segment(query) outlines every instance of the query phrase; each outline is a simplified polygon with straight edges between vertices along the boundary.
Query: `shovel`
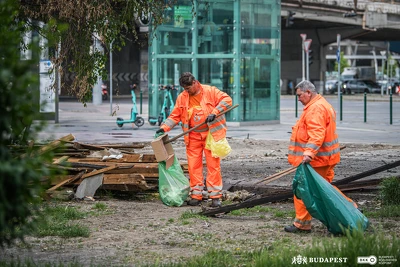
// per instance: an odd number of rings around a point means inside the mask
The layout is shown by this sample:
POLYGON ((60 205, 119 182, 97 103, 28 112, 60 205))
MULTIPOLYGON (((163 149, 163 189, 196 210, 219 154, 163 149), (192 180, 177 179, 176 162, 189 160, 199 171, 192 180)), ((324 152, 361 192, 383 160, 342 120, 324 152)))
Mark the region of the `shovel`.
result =
MULTIPOLYGON (((167 169, 173 164, 174 158, 174 151, 172 147, 171 142, 172 142, 198 128, 206 124, 206 120, 204 122, 170 139, 168 138, 168 134, 164 134, 158 137, 151 142, 151 145, 153 149, 157 162, 166 161, 166 165, 167 169)), ((218 117, 239 106, 238 104, 237 104, 215 116, 218 117)))

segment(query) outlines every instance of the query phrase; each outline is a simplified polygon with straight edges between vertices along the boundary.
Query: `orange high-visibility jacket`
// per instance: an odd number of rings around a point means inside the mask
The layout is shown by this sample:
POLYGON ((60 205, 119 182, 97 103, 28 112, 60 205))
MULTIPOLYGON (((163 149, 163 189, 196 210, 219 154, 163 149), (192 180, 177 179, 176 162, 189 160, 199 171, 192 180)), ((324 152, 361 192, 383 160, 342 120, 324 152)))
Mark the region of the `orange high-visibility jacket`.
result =
POLYGON ((338 138, 336 131, 336 115, 335 111, 329 103, 320 95, 316 95, 304 108, 300 118, 292 129, 292 136, 291 134, 288 156, 288 162, 294 166, 298 166, 302 161, 304 155, 312 157, 311 166, 316 167, 331 165, 338 163, 340 160, 340 150, 338 138))
MULTIPOLYGON (((200 95, 202 94, 200 105, 206 116, 213 114, 217 115, 226 110, 232 106, 232 98, 227 94, 214 86, 205 85, 201 85, 200 95)), ((169 116, 161 126, 166 132, 170 130, 180 122, 182 122, 182 130, 186 132, 189 128, 189 116, 188 111, 189 107, 189 92, 183 91, 177 98, 174 109, 169 116)), ((218 141, 222 139, 226 136, 226 122, 225 115, 221 115, 207 125, 215 141, 218 141)), ((189 141, 189 136, 187 133, 184 137, 185 144, 188 145, 189 141)))

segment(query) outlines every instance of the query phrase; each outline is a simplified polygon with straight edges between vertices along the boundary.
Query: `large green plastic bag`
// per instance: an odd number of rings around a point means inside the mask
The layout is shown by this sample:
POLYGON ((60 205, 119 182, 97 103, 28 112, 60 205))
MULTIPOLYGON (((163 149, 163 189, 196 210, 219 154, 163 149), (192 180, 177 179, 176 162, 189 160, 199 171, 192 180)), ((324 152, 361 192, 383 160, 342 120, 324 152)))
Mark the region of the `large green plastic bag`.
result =
POLYGON ((189 194, 190 189, 189 180, 185 176, 179 163, 175 155, 173 165, 167 169, 165 161, 159 162, 158 166, 159 172, 159 191, 160 197, 163 203, 168 206, 181 206, 187 198, 189 194))
POLYGON ((313 217, 321 221, 328 229, 332 234, 344 234, 344 230, 348 229, 352 231, 360 228, 364 231, 368 227, 369 223, 368 219, 350 202, 342 195, 328 182, 322 177, 308 164, 300 164, 297 169, 293 183, 293 191, 295 196, 303 201, 307 210, 311 215, 313 217))

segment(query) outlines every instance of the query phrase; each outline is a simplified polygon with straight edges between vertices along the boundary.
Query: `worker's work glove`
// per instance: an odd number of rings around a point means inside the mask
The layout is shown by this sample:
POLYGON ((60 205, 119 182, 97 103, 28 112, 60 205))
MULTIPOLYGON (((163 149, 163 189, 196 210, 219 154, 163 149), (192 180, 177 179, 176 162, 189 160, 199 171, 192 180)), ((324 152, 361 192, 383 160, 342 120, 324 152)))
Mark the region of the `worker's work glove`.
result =
POLYGON ((161 128, 157 130, 155 134, 155 138, 156 138, 164 134, 165 133, 164 129, 161 128))
POLYGON ((215 114, 211 114, 207 116, 209 117, 206 118, 206 122, 208 123, 214 121, 216 117, 216 115, 215 114))

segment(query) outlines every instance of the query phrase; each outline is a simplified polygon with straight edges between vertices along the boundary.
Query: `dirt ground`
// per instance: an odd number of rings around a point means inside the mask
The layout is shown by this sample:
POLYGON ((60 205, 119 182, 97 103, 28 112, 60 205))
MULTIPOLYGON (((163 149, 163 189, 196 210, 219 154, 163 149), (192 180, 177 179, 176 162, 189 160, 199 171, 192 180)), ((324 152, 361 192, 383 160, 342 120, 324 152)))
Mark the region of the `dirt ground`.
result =
MULTIPOLYGON (((37 238, 27 237, 27 245, 19 243, 0 252, 0 259, 30 258, 38 262, 65 263, 78 262, 85 266, 92 264, 96 266, 138 266, 146 264, 171 262, 202 254, 211 248, 235 251, 250 251, 265 248, 275 248, 281 246, 303 246, 310 243, 313 238, 327 237, 330 235, 325 226, 317 220, 313 219, 313 231, 309 234, 291 234, 283 231, 283 227, 292 223, 294 214, 292 200, 265 204, 263 210, 250 212, 233 212, 216 217, 203 217, 196 214, 201 211, 202 207, 183 206, 179 207, 168 207, 161 203, 156 193, 149 195, 138 195, 127 198, 117 198, 106 195, 97 196, 96 201, 75 201, 56 203, 67 207, 76 207, 84 211, 91 211, 95 203, 102 202, 107 207, 106 212, 97 216, 89 216, 79 222, 92 230, 89 238, 74 238, 64 239, 56 237, 37 238)), ((265 177, 291 167, 287 162, 287 142, 244 139, 228 139, 233 151, 221 164, 225 188, 230 184, 246 188, 265 177)), ((400 146, 376 145, 341 144, 347 146, 342 151, 341 163, 336 166, 336 180, 337 180, 399 160, 400 146)), ((373 210, 379 207, 376 191, 346 193, 354 199, 363 210, 373 210)), ((392 233, 394 229, 399 229, 400 223, 396 220, 371 218, 370 223, 385 232, 392 233)), ((363 179, 374 179, 400 175, 400 168, 398 167, 363 179)), ((268 185, 273 186, 290 187, 294 175, 288 175, 268 185)), ((181 163, 186 161, 184 146, 180 140, 174 143, 175 151, 181 163)), ((141 152, 152 153, 150 146, 146 146, 141 152)), ((232 201, 224 200, 223 205, 232 204, 232 201)), ((203 206, 208 206, 210 201, 204 201, 203 206)))

